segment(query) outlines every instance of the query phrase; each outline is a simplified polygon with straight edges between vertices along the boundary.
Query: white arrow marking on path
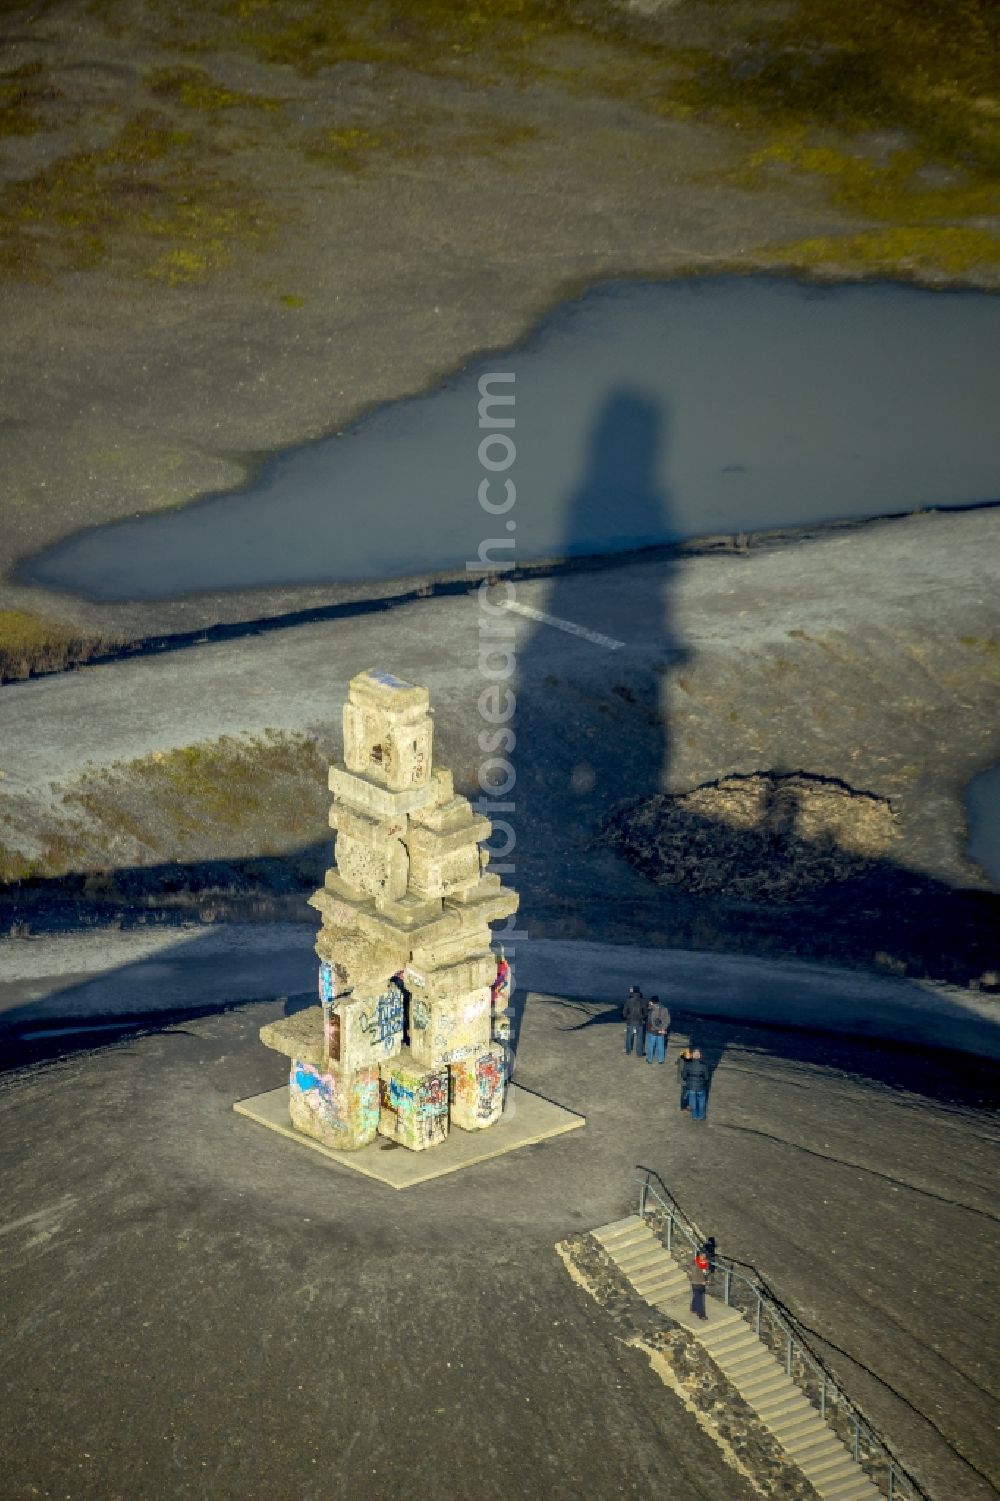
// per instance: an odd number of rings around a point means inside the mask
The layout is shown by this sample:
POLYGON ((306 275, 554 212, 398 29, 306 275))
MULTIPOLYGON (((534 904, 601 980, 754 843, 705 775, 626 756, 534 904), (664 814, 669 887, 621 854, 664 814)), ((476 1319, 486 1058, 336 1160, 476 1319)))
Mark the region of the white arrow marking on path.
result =
POLYGON ((532 619, 580 637, 611 650, 623 648, 626 643, 606 635, 593 631, 569 621, 553 616, 517 601, 506 601, 503 607, 532 619))

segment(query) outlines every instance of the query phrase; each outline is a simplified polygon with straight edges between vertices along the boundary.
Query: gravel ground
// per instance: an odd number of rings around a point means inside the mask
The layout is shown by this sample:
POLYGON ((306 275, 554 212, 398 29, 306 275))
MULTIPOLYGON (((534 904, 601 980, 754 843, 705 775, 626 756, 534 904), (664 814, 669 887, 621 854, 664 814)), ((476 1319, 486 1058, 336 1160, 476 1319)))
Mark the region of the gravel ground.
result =
POLYGON ((573 1286, 553 1250, 555 1242, 630 1211, 635 1163, 651 1166, 722 1249, 752 1260, 827 1346, 828 1357, 935 1501, 987 1499, 1000 1472, 994 1425, 997 1365, 982 1319, 981 1288, 995 1278, 995 1083, 974 1062, 940 1053, 929 1061, 897 1048, 703 1023, 698 1037, 717 1065, 707 1125, 677 1115, 673 1069, 623 1059, 617 1015, 603 1004, 531 997, 520 1028, 519 1081, 588 1115, 587 1130, 397 1196, 235 1117, 231 1102, 281 1082, 281 1062, 258 1045, 257 1027, 281 1009, 270 1003, 188 1022, 128 1042, 6 1075, 2 1093, 5 1287, 2 1351, 8 1494, 89 1497, 231 1496, 261 1493, 397 1495, 401 1484, 463 1496, 744 1497, 713 1445, 586 1295, 573 1286))

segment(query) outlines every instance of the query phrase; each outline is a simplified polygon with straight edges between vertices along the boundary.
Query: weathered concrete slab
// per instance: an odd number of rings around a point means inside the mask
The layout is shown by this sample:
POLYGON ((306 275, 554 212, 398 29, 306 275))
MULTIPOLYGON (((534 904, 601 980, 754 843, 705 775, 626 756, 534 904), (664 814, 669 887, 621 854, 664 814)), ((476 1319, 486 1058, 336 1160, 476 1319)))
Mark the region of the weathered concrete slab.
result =
POLYGON ((355 1152, 341 1152, 329 1148, 295 1130, 289 1119, 287 1086, 235 1103, 234 1111, 286 1137, 296 1145, 320 1153, 334 1163, 375 1179, 393 1189, 403 1189, 464 1169, 475 1164, 583 1127, 587 1119, 516 1085, 509 1086, 508 1107, 499 1123, 486 1132, 457 1131, 429 1153, 417 1153, 380 1141, 355 1152))

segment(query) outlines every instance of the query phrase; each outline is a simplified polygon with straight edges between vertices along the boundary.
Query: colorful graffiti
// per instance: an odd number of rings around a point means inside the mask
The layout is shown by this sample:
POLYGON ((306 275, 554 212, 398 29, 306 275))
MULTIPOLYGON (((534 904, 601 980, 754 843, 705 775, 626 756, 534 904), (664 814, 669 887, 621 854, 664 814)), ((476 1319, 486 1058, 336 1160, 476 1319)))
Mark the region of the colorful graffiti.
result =
POLYGON ((290 1075, 289 1102, 292 1122, 297 1127, 328 1145, 342 1149, 362 1145, 374 1137, 379 1123, 378 1075, 375 1069, 363 1070, 343 1080, 331 1073, 321 1073, 310 1064, 294 1059, 290 1075))
POLYGON ((428 1074, 399 1071, 381 1079, 382 1122, 381 1132, 414 1149, 420 1149, 444 1141, 448 1131, 448 1076, 446 1071, 428 1074))
POLYGON ((481 1051, 474 1057, 450 1070, 451 1120, 464 1130, 476 1130, 495 1123, 502 1113, 504 1104, 505 1074, 504 1051, 494 1044, 488 1051, 481 1051))
POLYGON ((321 961, 319 968, 318 985, 320 1002, 324 1004, 332 1003, 336 995, 333 967, 326 961, 321 961))
POLYGON ((510 967, 501 950, 497 963, 497 975, 491 987, 491 1000, 494 1040, 505 1043, 509 1041, 511 1033, 509 1010, 511 989, 510 967))
POLYGON ((481 1119, 491 1120, 497 1111, 497 1097, 503 1090, 504 1072, 499 1054, 489 1053, 476 1060, 475 1067, 476 1086, 478 1099, 477 1106, 477 1113, 481 1119))

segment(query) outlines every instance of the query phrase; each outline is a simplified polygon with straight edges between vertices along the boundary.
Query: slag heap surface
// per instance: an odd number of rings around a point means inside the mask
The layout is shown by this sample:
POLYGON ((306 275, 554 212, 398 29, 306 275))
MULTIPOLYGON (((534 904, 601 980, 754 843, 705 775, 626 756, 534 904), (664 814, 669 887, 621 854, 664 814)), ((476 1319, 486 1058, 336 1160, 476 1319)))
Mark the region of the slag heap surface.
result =
POLYGON ((295 1127, 340 1150, 364 1147, 379 1133, 415 1151, 445 1141, 450 1125, 473 1131, 495 1124, 502 1113, 506 1075, 508 966, 491 952, 490 924, 517 911, 518 896, 485 868, 491 823, 455 792, 450 771, 433 768, 433 727, 427 690, 373 669, 352 678, 343 714, 345 768, 329 769, 336 863, 310 902, 323 916, 318 940, 320 1005, 261 1028, 262 1041, 291 1058, 290 1113, 295 1127))

